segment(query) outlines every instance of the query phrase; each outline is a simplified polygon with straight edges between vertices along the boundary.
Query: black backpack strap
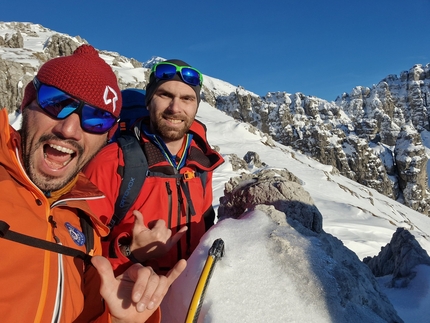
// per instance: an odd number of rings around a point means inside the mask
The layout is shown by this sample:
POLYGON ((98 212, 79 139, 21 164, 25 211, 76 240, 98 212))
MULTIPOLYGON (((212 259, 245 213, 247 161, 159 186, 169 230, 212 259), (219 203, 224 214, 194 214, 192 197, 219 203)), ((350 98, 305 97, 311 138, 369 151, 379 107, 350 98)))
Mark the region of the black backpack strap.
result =
POLYGON ((78 213, 80 220, 81 228, 83 233, 85 237, 86 253, 89 254, 94 247, 94 232, 92 224, 92 222, 89 217, 85 212, 80 209, 78 209, 78 213))
POLYGON ((148 163, 145 155, 136 137, 132 135, 123 135, 117 138, 118 143, 123 152, 124 164, 124 171, 118 197, 116 201, 114 213, 108 227, 111 229, 123 219, 130 208, 134 203, 139 193, 147 175, 148 167, 148 163))
POLYGON ((79 250, 61 245, 56 243, 33 237, 10 230, 9 229, 10 226, 5 222, 0 220, 0 238, 2 238, 13 241, 30 246, 37 248, 51 251, 73 257, 77 257, 83 259, 85 263, 90 263, 91 256, 79 250))
POLYGON ((208 173, 206 172, 208 171, 197 171, 196 174, 200 179, 202 183, 203 191, 205 194, 208 173))

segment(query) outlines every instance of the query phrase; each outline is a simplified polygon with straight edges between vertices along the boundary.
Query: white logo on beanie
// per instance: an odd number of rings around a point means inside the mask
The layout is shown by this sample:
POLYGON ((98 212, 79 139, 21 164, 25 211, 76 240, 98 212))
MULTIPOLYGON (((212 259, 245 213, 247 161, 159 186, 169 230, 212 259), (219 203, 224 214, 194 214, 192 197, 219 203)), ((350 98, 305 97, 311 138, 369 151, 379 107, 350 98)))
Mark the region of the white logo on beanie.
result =
POLYGON ((106 105, 109 105, 111 102, 113 106, 113 111, 111 112, 115 112, 116 108, 116 103, 118 99, 118 96, 114 89, 109 86, 106 86, 106 87, 103 98, 106 105), (111 92, 113 93, 113 97, 111 98, 109 98, 109 93, 111 92))

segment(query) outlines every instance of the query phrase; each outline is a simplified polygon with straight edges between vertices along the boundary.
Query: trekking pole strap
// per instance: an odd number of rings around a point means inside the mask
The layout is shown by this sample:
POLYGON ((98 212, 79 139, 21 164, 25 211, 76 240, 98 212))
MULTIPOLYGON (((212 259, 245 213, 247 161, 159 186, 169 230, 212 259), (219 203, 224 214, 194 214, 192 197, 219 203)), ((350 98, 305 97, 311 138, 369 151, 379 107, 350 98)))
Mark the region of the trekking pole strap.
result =
POLYGON ((86 263, 90 263, 91 256, 79 250, 61 245, 56 243, 33 237, 10 230, 9 231, 10 226, 4 221, 0 221, 0 238, 2 238, 19 243, 37 248, 51 251, 73 257, 77 257, 83 259, 86 263))

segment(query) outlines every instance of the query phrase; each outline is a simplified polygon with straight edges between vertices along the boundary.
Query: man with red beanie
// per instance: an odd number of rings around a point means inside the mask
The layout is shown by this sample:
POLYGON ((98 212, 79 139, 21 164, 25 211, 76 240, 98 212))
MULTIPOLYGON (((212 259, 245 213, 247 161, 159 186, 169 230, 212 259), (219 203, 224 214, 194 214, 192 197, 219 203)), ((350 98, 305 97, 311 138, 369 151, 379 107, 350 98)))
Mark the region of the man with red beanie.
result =
POLYGON ((185 261, 179 262, 167 276, 159 276, 150 268, 136 264, 116 278, 109 261, 101 256, 101 237, 108 233, 108 229, 90 210, 86 200, 104 200, 103 193, 84 176, 81 170, 107 142, 116 129, 122 102, 116 77, 109 65, 104 62, 92 46, 83 44, 72 55, 53 59, 43 64, 32 82, 27 85, 21 107, 22 115, 22 125, 20 131, 16 131, 10 126, 6 109, 0 109, 0 204, 2 208, 0 219, 0 278, 2 289, 0 296, 0 317, 2 322, 158 322, 160 315, 158 307, 169 286, 185 268, 185 261))
MULTIPOLYGON (((224 161, 220 154, 211 148, 206 138, 206 126, 195 119, 200 101, 200 94, 203 78, 201 73, 182 60, 173 59, 161 62, 153 66, 146 89, 146 106, 149 112, 149 116, 137 121, 132 131, 136 136, 148 162, 148 173, 140 175, 146 178, 136 200, 120 223, 116 223, 108 237, 103 243, 103 252, 109 259, 118 274, 134 262, 150 264, 157 273, 164 273, 171 269, 179 259, 187 259, 197 246, 202 235, 213 225, 215 214, 212 204, 213 197, 212 186, 213 171, 224 161)), ((90 206, 104 223, 110 224, 122 179, 119 169, 124 168, 123 154, 117 143, 108 144, 85 168, 83 173, 106 194, 107 199, 89 201, 90 206)))

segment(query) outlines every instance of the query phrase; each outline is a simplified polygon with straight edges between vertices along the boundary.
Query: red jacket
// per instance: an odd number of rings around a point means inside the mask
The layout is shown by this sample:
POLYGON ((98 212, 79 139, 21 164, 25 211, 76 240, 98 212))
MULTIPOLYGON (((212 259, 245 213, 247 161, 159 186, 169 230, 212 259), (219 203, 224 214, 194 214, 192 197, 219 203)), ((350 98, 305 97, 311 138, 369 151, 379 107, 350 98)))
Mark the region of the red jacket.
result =
MULTIPOLYGON (((0 322, 41 322, 110 322, 99 293, 99 275, 93 266, 87 266, 79 259, 0 238, 0 255, 2 260, 0 267, 0 322)), ((9 229, 29 236, 54 242, 54 234, 64 246, 74 248, 85 252, 85 245, 79 246, 73 240, 72 234, 82 230, 77 213, 78 208, 90 217, 94 228, 94 248, 90 254, 101 255, 100 236, 107 235, 108 229, 92 213, 85 199, 103 200, 103 195, 81 172, 74 187, 51 206, 42 192, 30 181, 20 162, 20 135, 9 124, 6 109, 0 109, 0 190, 1 220, 9 224, 9 229), (48 219, 51 215, 56 224, 54 229, 48 219)))
MULTIPOLYGON (((164 257, 150 263, 158 272, 165 272, 169 269, 180 259, 187 259, 198 244, 201 237, 213 223, 215 215, 212 205, 213 196, 212 187, 212 180, 213 170, 225 161, 220 154, 210 147, 206 138, 206 127, 201 123, 195 120, 190 129, 189 133, 193 135, 185 164, 179 171, 182 174, 195 174, 197 170, 206 171, 207 177, 203 187, 201 178, 197 177, 186 178, 182 177, 180 181, 188 188, 192 203, 187 202, 187 195, 176 177, 147 176, 135 203, 129 210, 121 223, 113 228, 108 240, 103 242, 103 254, 109 256, 114 268, 118 268, 117 273, 123 270, 131 264, 127 257, 123 256, 118 247, 119 242, 130 241, 134 218, 132 211, 138 209, 143 215, 145 225, 154 220, 163 219, 174 234, 181 227, 187 224, 188 230, 185 235, 173 249, 164 257), (196 214, 191 214, 190 209, 191 204, 196 214)), ((108 199, 89 201, 90 206, 104 223, 110 223, 122 178, 117 172, 118 168, 124 166, 122 151, 115 142, 105 147, 87 166, 84 171, 88 178, 104 192, 108 199)), ((150 171, 173 175, 176 171, 165 158, 162 152, 146 135, 141 133, 141 145, 147 158, 150 171)), ((147 124, 149 119, 144 119, 147 124)))

